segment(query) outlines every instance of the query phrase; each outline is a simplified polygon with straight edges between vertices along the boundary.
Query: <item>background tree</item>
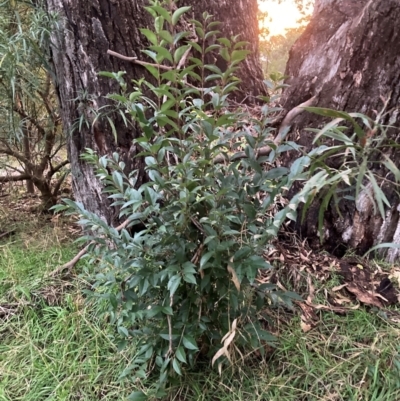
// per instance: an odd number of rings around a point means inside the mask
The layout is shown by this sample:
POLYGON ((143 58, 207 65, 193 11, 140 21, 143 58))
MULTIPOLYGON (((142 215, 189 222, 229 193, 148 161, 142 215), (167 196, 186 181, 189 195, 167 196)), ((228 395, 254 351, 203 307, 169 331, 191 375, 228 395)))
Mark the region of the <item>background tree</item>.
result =
MULTIPOLYGON (((138 57, 138 60, 151 61, 141 52, 148 43, 139 30, 149 26, 151 19, 145 8, 148 4, 146 0, 135 1, 123 0, 116 2, 98 2, 94 0, 73 3, 65 1, 45 0, 49 11, 58 13, 60 20, 59 29, 52 37, 52 59, 56 76, 63 123, 65 132, 68 136, 68 152, 71 163, 73 190, 76 199, 82 201, 87 209, 98 214, 108 221, 114 220, 113 212, 101 192, 101 185, 94 176, 91 167, 79 157, 85 148, 92 148, 102 155, 118 151, 125 162, 128 170, 136 168, 143 169, 141 161, 132 157, 139 151, 132 144, 132 140, 140 134, 140 130, 135 127, 126 126, 121 116, 112 114, 113 127, 106 118, 95 119, 109 102, 104 96, 118 91, 118 84, 113 82, 107 77, 98 76, 99 71, 126 71, 127 82, 144 77, 151 82, 153 78, 141 64, 108 55, 107 49, 128 57, 138 57)), ((231 2, 211 0, 203 1, 187 0, 179 3, 179 6, 189 5, 193 7, 189 14, 198 20, 204 11, 214 14, 217 21, 221 21, 220 29, 223 36, 240 35, 240 39, 251 43, 252 54, 248 57, 239 75, 244 77, 240 90, 248 101, 253 101, 256 96, 263 93, 262 75, 258 55, 257 0, 247 0, 239 2, 233 8, 231 2)), ((222 60, 217 58, 213 61, 217 64, 222 60)), ((212 44, 213 39, 212 35, 208 40, 212 44)))
POLYGON ((284 73, 289 56, 289 51, 306 27, 302 25, 298 27, 287 29, 284 35, 276 35, 264 37, 260 41, 260 50, 262 67, 265 77, 272 73, 279 72, 284 73))
MULTIPOLYGON (((399 87, 400 43, 396 25, 400 15, 400 9, 397 1, 374 2, 366 0, 360 0, 349 2, 317 0, 309 25, 290 51, 290 55, 285 75, 289 76, 286 83, 290 85, 284 92, 283 101, 286 111, 314 96, 318 106, 351 112, 361 112, 375 119, 386 103, 386 110, 380 119, 380 123, 397 127, 388 131, 393 146, 387 146, 386 153, 400 166, 400 153, 397 149, 398 139, 400 92, 399 87)), ((375 212, 372 200, 366 190, 356 202, 342 202, 340 216, 332 207, 325 220, 326 237, 333 245, 342 242, 363 252, 378 242, 389 242, 400 243, 399 201, 393 186, 387 185, 382 180, 378 183, 384 188, 391 205, 383 219, 375 212)), ((299 144, 310 147, 315 134, 304 130, 305 127, 319 127, 326 121, 311 113, 302 113, 294 122, 294 133, 298 133, 299 144)), ((315 204, 302 227, 303 234, 310 238, 316 238, 318 209, 319 205, 315 204)), ((399 249, 391 249, 388 256, 391 261, 399 255, 399 249)), ((390 179, 391 175, 387 172, 381 171, 384 177, 390 179)), ((381 169, 383 164, 376 164, 375 171, 381 169)))
POLYGON ((52 22, 47 13, 33 8, 32 5, 4 3, 1 7, 0 30, 0 164, 1 171, 0 183, 26 181, 28 192, 33 193, 35 187, 39 190, 45 210, 54 205, 62 182, 65 177, 64 166, 69 162, 55 156, 64 144, 61 129, 61 121, 57 112, 57 100, 46 62, 44 50, 48 45, 52 22), (59 174, 55 183, 52 179, 59 174))

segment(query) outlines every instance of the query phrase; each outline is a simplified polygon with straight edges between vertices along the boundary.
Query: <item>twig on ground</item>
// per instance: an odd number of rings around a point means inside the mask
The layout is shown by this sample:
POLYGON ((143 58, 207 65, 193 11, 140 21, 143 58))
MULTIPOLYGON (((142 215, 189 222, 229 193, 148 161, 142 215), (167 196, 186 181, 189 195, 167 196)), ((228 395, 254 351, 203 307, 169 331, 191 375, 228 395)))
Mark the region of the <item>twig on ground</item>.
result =
MULTIPOLYGON (((59 274, 65 270, 66 270, 70 271, 87 252, 90 246, 91 245, 95 244, 95 241, 92 241, 88 244, 81 250, 78 253, 73 259, 66 263, 58 267, 49 274, 50 277, 53 277, 59 274)), ((118 231, 120 231, 126 227, 126 226, 132 221, 128 219, 120 225, 115 228, 118 231)))
POLYGON ((1 233, 0 235, 0 239, 4 237, 7 237, 12 235, 16 233, 16 230, 12 230, 10 231, 1 233))

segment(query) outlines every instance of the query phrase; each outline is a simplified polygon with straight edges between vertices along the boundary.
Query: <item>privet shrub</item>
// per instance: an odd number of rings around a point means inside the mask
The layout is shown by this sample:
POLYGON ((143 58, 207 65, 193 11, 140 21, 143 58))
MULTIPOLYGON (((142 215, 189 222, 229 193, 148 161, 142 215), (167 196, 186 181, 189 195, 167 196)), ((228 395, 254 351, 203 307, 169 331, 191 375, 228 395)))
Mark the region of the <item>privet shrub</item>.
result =
MULTIPOLYGON (((259 284, 255 279, 259 271, 271 268, 262 256, 286 219, 296 219, 296 207, 333 180, 327 169, 322 169, 309 179, 301 192, 280 212, 275 207, 276 199, 297 181, 307 179, 306 169, 315 157, 330 148, 322 146, 295 160, 290 169, 274 165, 281 152, 300 149, 295 143, 289 142, 276 146, 270 141, 274 133, 269 125, 276 110, 266 103, 262 108, 262 116, 258 120, 239 108, 234 110, 227 106, 229 97, 239 83, 234 74, 238 65, 247 56, 246 43, 219 37, 211 46, 206 47, 206 39, 219 34, 209 15, 204 14, 204 22, 192 21, 199 40, 190 40, 192 32, 178 32, 175 26, 188 7, 183 7, 171 12, 155 1, 147 8, 154 18, 154 31, 141 29, 152 45, 143 52, 155 61, 146 67, 156 79, 156 86, 143 79, 134 82, 135 90, 129 93, 122 73, 102 73, 120 82, 121 94, 109 96, 117 102, 126 120, 140 125, 142 135, 134 141, 142 150, 138 157, 145 157, 148 182, 137 188, 135 184, 138 172, 124 173, 125 165, 116 153, 111 157, 98 157, 90 150, 82 157, 95 165, 97 173, 126 226, 118 231, 97 216, 85 210, 81 204, 66 200, 58 209, 78 213, 87 233, 83 240, 93 241, 90 252, 94 271, 91 275, 93 297, 106 304, 111 323, 115 326, 122 346, 134 341, 138 353, 121 375, 136 378, 145 378, 151 373, 159 375, 157 395, 162 395, 162 388, 188 366, 193 366, 200 355, 207 357, 220 368, 256 349, 263 355, 265 344, 273 344, 275 339, 267 330, 267 321, 263 316, 263 308, 282 303, 290 305, 296 294, 280 291, 272 284, 259 284), (205 63, 205 56, 210 52, 217 52, 227 63, 226 71, 205 63), (270 154, 259 158, 259 150, 271 146, 270 154)), ((142 394, 134 393, 130 399, 141 399, 142 394)))

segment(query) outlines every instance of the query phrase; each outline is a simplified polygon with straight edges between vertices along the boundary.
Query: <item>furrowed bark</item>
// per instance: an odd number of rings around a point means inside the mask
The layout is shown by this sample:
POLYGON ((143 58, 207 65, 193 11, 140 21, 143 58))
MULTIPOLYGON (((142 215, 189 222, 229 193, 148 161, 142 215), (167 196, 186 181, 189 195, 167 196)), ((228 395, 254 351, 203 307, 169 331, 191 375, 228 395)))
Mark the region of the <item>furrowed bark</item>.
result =
MULTIPOLYGON (((138 29, 153 26, 153 20, 144 8, 149 3, 144 0, 121 0, 117 1, 103 0, 72 1, 64 0, 45 0, 48 10, 57 12, 60 17, 59 30, 53 33, 52 39, 51 58, 57 83, 61 115, 65 132, 68 137, 68 158, 71 163, 73 191, 76 199, 84 204, 88 210, 97 214, 113 225, 118 219, 108 201, 102 193, 102 186, 95 176, 92 167, 79 158, 86 148, 93 148, 101 155, 111 154, 116 151, 127 165, 127 171, 139 170, 139 185, 145 178, 143 160, 133 157, 140 151, 132 145, 132 140, 142 134, 137 127, 126 128, 120 117, 115 113, 110 115, 116 128, 117 138, 113 136, 111 128, 105 119, 99 119, 93 124, 97 112, 104 106, 112 104, 104 96, 120 91, 118 85, 108 78, 98 76, 99 71, 126 71, 126 81, 131 85, 131 80, 145 77, 149 82, 153 80, 144 66, 107 54, 107 49, 127 57, 136 57, 141 60, 148 61, 141 52, 148 45, 138 29)), ((194 17, 199 19, 205 10, 214 15, 216 20, 221 21, 221 34, 230 36, 242 33, 240 40, 248 40, 254 53, 246 61, 238 76, 243 76, 242 95, 237 98, 241 101, 247 97, 253 101, 255 96, 265 94, 261 69, 258 58, 257 16, 257 0, 244 0, 235 3, 234 8, 229 0, 211 0, 203 1, 187 0, 178 2, 178 6, 189 5, 193 6, 186 19, 194 17)))
MULTIPOLYGON (((399 144, 400 110, 400 32, 397 27, 400 16, 400 9, 398 1, 392 0, 383 1, 361 0, 348 1, 332 0, 317 0, 311 22, 291 50, 285 74, 290 77, 285 82, 291 86, 284 91, 283 100, 284 107, 289 110, 311 96, 318 95, 318 106, 351 112, 360 112, 374 119, 388 98, 387 113, 380 122, 397 127, 389 131, 390 138, 399 144)), ((398 195, 389 185, 383 186, 392 208, 387 208, 385 219, 381 218, 373 206, 366 190, 362 193, 356 203, 348 201, 341 203, 340 215, 331 206, 325 217, 325 235, 330 248, 334 249, 340 243, 354 248, 362 254, 376 244, 382 242, 400 243, 400 207, 398 195)), ((303 129, 307 127, 321 127, 328 121, 309 113, 303 113, 294 120, 292 135, 304 148, 310 148, 315 134, 303 129)), ((317 238, 319 204, 316 203, 307 214, 306 221, 298 226, 304 237, 317 238)), ((388 147, 387 154, 400 167, 400 151, 388 147)), ((387 254, 388 261, 393 261, 400 256, 400 249, 390 249, 387 254)))

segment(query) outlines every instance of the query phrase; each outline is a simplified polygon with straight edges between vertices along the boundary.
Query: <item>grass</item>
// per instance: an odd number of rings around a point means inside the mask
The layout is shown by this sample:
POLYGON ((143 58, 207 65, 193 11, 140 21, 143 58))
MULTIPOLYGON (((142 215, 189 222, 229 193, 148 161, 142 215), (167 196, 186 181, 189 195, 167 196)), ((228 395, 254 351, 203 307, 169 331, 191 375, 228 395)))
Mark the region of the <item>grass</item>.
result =
POLYGON ((291 326, 283 329, 280 335, 280 345, 268 361, 243 368, 240 373, 232 374, 224 373, 222 379, 214 373, 191 374, 186 378, 187 384, 174 393, 177 400, 272 401, 311 401, 315 400, 356 401, 400 401, 400 328, 364 310, 357 310, 346 316, 340 316, 329 313, 324 314, 323 321, 318 328, 306 334, 300 330, 300 323, 298 319, 292 319, 291 326))
MULTIPOLYGON (((77 251, 70 241, 60 239, 58 230, 42 224, 39 231, 29 225, 20 227, 16 236, 0 243, 0 306, 10 308, 10 313, 0 316, 0 401, 74 401, 123 400, 140 385, 146 392, 146 384, 122 382, 117 378, 129 363, 130 355, 136 350, 118 352, 113 342, 113 332, 81 295, 84 283, 76 276, 64 281, 47 278, 47 273, 74 256, 77 251)), ((302 332, 299 317, 290 318, 289 323, 279 323, 276 328, 279 338, 279 345, 266 360, 254 360, 244 366, 224 372, 221 377, 207 366, 199 366, 196 371, 186 373, 180 384, 171 390, 169 400, 184 401, 359 401, 400 401, 400 325, 377 311, 360 308, 345 315, 321 312, 319 325, 308 333, 302 332)))
POLYGON ((59 281, 47 278, 47 274, 59 265, 71 259, 76 253, 75 247, 70 243, 60 243, 54 235, 54 231, 42 230, 36 241, 29 237, 16 238, 8 244, 0 244, 0 305, 9 309, 10 313, 0 318, 0 401, 83 400, 123 400, 134 388, 130 385, 122 385, 118 378, 122 370, 129 362, 129 354, 117 352, 112 340, 112 333, 101 319, 97 317, 92 309, 83 299, 81 293, 81 282, 76 278, 71 281, 59 281))

